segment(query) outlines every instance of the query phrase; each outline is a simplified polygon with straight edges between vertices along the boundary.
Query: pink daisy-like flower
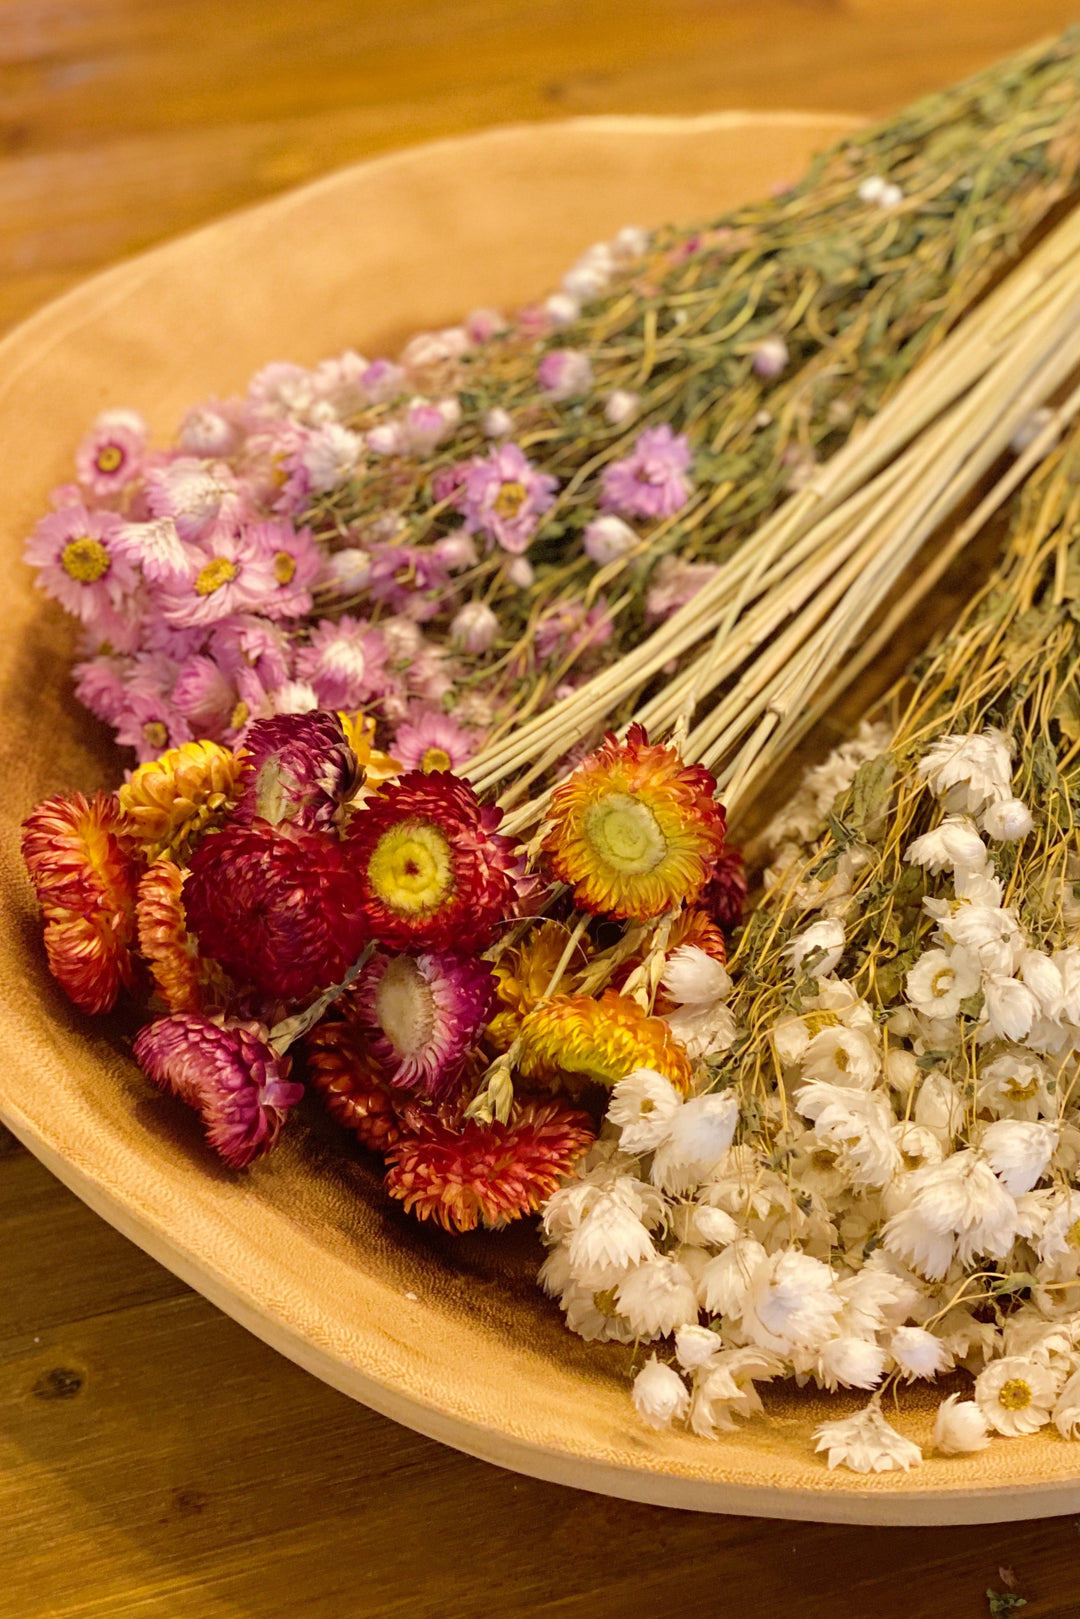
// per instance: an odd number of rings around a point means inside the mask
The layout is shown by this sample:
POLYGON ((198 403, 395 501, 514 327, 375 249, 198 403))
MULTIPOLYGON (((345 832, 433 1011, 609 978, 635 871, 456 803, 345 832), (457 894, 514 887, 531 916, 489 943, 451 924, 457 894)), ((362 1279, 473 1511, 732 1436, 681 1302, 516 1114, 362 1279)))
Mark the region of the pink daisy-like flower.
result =
POLYGON ((271 711, 269 697, 253 669, 242 663, 226 671, 213 657, 206 654, 192 654, 181 663, 172 694, 172 702, 189 723, 198 737, 234 744, 245 733, 250 724, 271 711))
POLYGON ((136 689, 129 685, 124 707, 114 718, 116 740, 120 745, 134 747, 139 764, 154 759, 169 748, 193 740, 192 727, 164 690, 153 690, 146 686, 136 689))
POLYGON ((386 403, 400 395, 406 384, 406 373, 404 367, 386 359, 377 359, 368 366, 362 375, 361 381, 370 403, 386 403))
POLYGON ((81 442, 76 452, 75 461, 79 482, 95 496, 103 500, 120 493, 141 472, 147 440, 147 431, 144 423, 129 412, 100 417, 90 432, 81 442))
POLYGON ((661 518, 673 515, 686 505, 693 488, 686 475, 691 463, 691 452, 686 436, 674 434, 668 424, 644 430, 638 437, 631 455, 609 465, 602 475, 602 507, 625 517, 661 518))
POLYGON ((466 532, 482 532, 508 552, 518 554, 525 551, 533 538, 540 518, 552 505, 559 480, 551 475, 537 471, 517 444, 507 443, 470 462, 459 495, 459 504, 464 516, 466 532))
POLYGON ((196 458, 215 458, 229 456, 237 449, 241 435, 240 412, 236 402, 224 402, 209 400, 188 410, 182 420, 178 433, 178 444, 183 451, 196 458))
POLYGON ((579 602, 566 602, 558 604, 542 617, 537 625, 534 636, 534 646, 537 658, 544 661, 554 656, 564 659, 590 648, 597 648, 609 641, 613 632, 608 604, 601 598, 588 610, 579 602))
POLYGON ((186 570, 192 557, 192 548, 181 539, 172 518, 159 518, 144 522, 127 522, 117 537, 117 547, 123 555, 138 566, 147 582, 160 582, 186 570))
POLYGON ((445 608, 444 596, 450 583, 450 564, 433 549, 427 550, 415 547, 389 545, 380 547, 372 553, 371 566, 367 587, 368 594, 374 603, 383 603, 395 614, 403 614, 417 622, 423 622, 435 616, 445 608))
POLYGON ((189 1011, 161 1018, 141 1029, 133 1045, 136 1060, 152 1082, 199 1112, 209 1143, 230 1167, 243 1168, 275 1146, 287 1112, 301 1100, 305 1087, 291 1080, 291 1058, 276 1055, 268 1044, 268 1031, 258 1023, 233 1020, 221 1023, 189 1011))
POLYGON ((40 519, 25 547, 24 560, 38 571, 37 586, 86 625, 95 625, 119 611, 138 585, 138 573, 117 542, 124 528, 123 520, 110 511, 90 511, 81 505, 68 505, 40 519))
POLYGON ((592 367, 588 358, 582 351, 571 349, 555 349, 545 354, 538 367, 537 378, 541 388, 552 400, 559 401, 584 394, 592 387, 593 381, 592 367))
POLYGON ((74 665, 73 674, 76 695, 81 704, 99 719, 111 725, 125 708, 127 697, 126 680, 131 668, 130 660, 112 655, 100 655, 74 665))
POLYGON ((251 668, 266 691, 272 690, 291 677, 293 670, 293 647, 286 630, 257 614, 241 614, 227 619, 215 625, 209 639, 209 652, 225 671, 232 674, 243 668, 251 668))
POLYGON ((184 628, 209 625, 227 617, 261 607, 279 587, 272 559, 246 532, 236 533, 226 526, 216 525, 198 548, 192 548, 184 571, 170 575, 155 588, 155 597, 163 619, 170 626, 184 628))
POLYGON ((448 1097, 475 1040, 492 1016, 495 1002, 492 970, 482 961, 448 952, 413 955, 378 954, 367 964, 351 992, 346 1010, 351 1020, 363 1030, 391 1085, 420 1091, 438 1102, 448 1097))
POLYGON ((420 398, 411 401, 401 424, 406 447, 415 455, 427 455, 452 432, 461 420, 461 408, 456 398, 448 398, 434 402, 420 398))
POLYGON ((271 618, 295 618, 309 612, 312 606, 311 587, 322 571, 323 559, 308 527, 296 529, 290 523, 270 521, 246 525, 245 536, 267 560, 274 584, 260 604, 260 612, 271 618))
POLYGON ((317 695, 320 706, 330 709, 354 709, 385 689, 386 647, 382 635, 365 621, 344 614, 339 621, 321 620, 311 632, 308 645, 296 652, 295 676, 298 681, 310 683, 317 695))
POLYGON ((199 539, 212 524, 228 522, 239 516, 243 505, 242 495, 234 473, 223 463, 206 461, 192 457, 178 457, 164 466, 154 468, 146 473, 145 486, 147 506, 152 516, 172 518, 182 540, 193 541, 199 539))
POLYGON ((476 732, 466 729, 444 712, 437 710, 417 712, 397 728, 391 752, 405 770, 418 769, 427 773, 434 771, 456 771, 476 754, 480 740, 476 732))

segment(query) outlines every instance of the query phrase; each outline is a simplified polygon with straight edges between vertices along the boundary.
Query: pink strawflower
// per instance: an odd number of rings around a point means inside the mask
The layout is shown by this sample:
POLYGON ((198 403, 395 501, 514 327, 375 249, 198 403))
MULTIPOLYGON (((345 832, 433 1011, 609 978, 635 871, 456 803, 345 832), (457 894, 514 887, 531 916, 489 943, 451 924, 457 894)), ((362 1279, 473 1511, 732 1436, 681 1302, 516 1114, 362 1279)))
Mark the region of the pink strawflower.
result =
POLYGON ((169 576, 154 588, 156 601, 165 623, 181 629, 212 624, 233 615, 261 608, 279 587, 271 557, 245 531, 235 532, 225 525, 216 525, 199 546, 191 548, 184 570, 169 576))
POLYGON ((148 582, 159 582, 187 569, 193 554, 192 548, 181 539, 172 518, 158 518, 152 520, 126 523, 117 538, 117 546, 129 560, 136 564, 148 582))
POLYGON ((419 623, 437 616, 445 604, 442 599, 451 583, 449 564, 434 550, 400 545, 385 545, 373 551, 367 590, 371 601, 385 605, 395 614, 403 614, 419 623))
POLYGON ((583 548, 587 556, 599 566, 605 565, 622 557, 638 545, 640 536, 615 514, 605 514, 591 521, 585 528, 583 536, 583 548))
POLYGON ((116 514, 105 511, 88 511, 83 505, 66 505, 40 519, 26 545, 23 559, 38 571, 37 586, 85 624, 94 626, 120 611, 139 583, 138 573, 119 543, 125 524, 116 514))
POLYGON ((432 476, 431 483, 432 498, 436 504, 449 501, 457 502, 455 498, 462 487, 469 471, 470 462, 459 462, 439 468, 432 476))
POLYGON ((458 670, 452 659, 438 646, 426 642, 409 663, 405 671, 405 678, 408 688, 413 694, 432 704, 439 704, 452 690, 458 677, 458 670))
POLYGON ((371 559, 367 551, 354 547, 347 547, 323 557, 321 573, 313 586, 317 591, 330 593, 338 597, 357 595, 367 588, 371 572, 371 559))
POLYGON ((243 506, 242 494, 235 476, 225 463, 206 461, 192 457, 178 457, 164 466, 153 468, 145 476, 145 491, 148 510, 153 517, 172 517, 181 538, 188 541, 198 540, 214 523, 231 521, 241 514, 243 506))
POLYGON ((319 706, 332 709, 354 709, 380 693, 385 686, 386 644, 380 632, 366 622, 344 614, 338 621, 322 620, 311 630, 308 644, 297 652, 295 663, 295 680, 309 683, 317 695, 319 706))
POLYGON ((273 498, 274 509, 285 514, 300 511, 314 497, 331 492, 345 484, 356 472, 363 451, 363 439, 337 422, 311 428, 288 422, 276 428, 265 445, 260 441, 256 447, 269 455, 274 467, 276 488, 273 498))
POLYGON ((508 322, 501 313, 493 309, 482 307, 472 311, 466 318, 465 329, 471 343, 478 346, 486 343, 494 337, 508 330, 508 322))
POLYGON ((214 626, 209 639, 209 652, 227 673, 234 674, 246 666, 256 674, 261 685, 268 691, 275 689, 293 674, 293 647, 288 635, 280 626, 256 614, 243 614, 223 620, 214 626))
POLYGON ((433 561, 439 566, 454 572, 475 566, 479 559, 474 540, 460 528, 437 541, 432 548, 431 554, 433 561))
POLYGON ((90 433, 82 440, 76 452, 75 464, 79 482, 100 500, 119 494, 141 472, 147 441, 147 429, 138 417, 133 423, 124 412, 122 419, 106 416, 98 419, 90 433))
POLYGON ((537 376, 540 387, 552 400, 559 401, 581 395, 589 391, 593 383, 592 367, 588 358, 582 351, 571 349, 559 349, 550 351, 544 355, 538 367, 537 376))
POLYGON ((317 710, 320 706, 320 699, 313 685, 306 681, 290 680, 277 687, 271 695, 271 700, 274 713, 281 715, 306 714, 317 710))
POLYGON ((368 1046, 391 1084, 420 1092, 438 1102, 448 1097, 477 1038, 491 1018, 495 1003, 492 972, 487 963, 447 951, 414 956, 379 953, 363 969, 346 1003, 347 1018, 361 1029, 368 1046))
POLYGON ((75 689, 79 702, 98 718, 107 723, 113 724, 126 705, 127 694, 125 680, 131 666, 128 659, 111 655, 101 655, 74 665, 73 672, 75 689))
POLYGON ((557 655, 561 660, 589 649, 601 646, 611 639, 612 626, 608 604, 601 599, 592 608, 586 609, 581 602, 565 602, 558 604, 541 618, 534 633, 534 647, 538 659, 544 661, 557 655))
POLYGON ((368 360, 351 349, 322 361, 315 368, 311 376, 316 400, 312 413, 317 418, 322 418, 327 410, 340 419, 347 419, 356 415, 367 405, 368 399, 363 380, 369 368, 368 360))
POLYGON ((415 712, 408 721, 398 726, 390 752, 406 770, 418 769, 428 773, 435 771, 456 771, 476 754, 480 740, 476 733, 465 728, 444 712, 432 709, 415 712))
POLYGON ((535 534, 540 517, 552 506, 558 481, 554 476, 537 471, 517 444, 507 443, 470 462, 459 498, 467 532, 485 534, 509 553, 524 553, 535 534))
POLYGON ((224 403, 213 400, 190 408, 182 419, 178 433, 178 446, 188 455, 200 458, 228 457, 237 450, 241 436, 240 411, 234 402, 224 403))
POLYGON ((480 601, 470 601, 461 607, 451 622, 450 629, 450 641, 457 649, 472 655, 484 654, 493 646, 500 628, 498 617, 490 606, 480 601))
POLYGON ((302 418, 309 412, 316 398, 315 378, 312 372, 292 362, 276 361, 265 366, 252 377, 248 385, 247 414, 251 423, 260 424, 294 418, 302 418))
POLYGON ((640 434, 630 455, 610 465, 602 475, 602 506, 625 517, 668 517, 679 511, 690 497, 693 488, 685 475, 691 463, 691 450, 684 435, 675 435, 667 424, 645 430, 640 434))
POLYGON ((406 446, 415 456, 428 454, 451 433, 461 420, 461 406, 456 398, 451 397, 433 402, 420 398, 412 400, 406 411, 402 426, 406 446))
POLYGON ((115 717, 116 740, 120 745, 134 747, 139 764, 154 759, 167 750, 194 739, 191 727, 164 690, 153 691, 146 686, 136 690, 129 686, 123 708, 115 717))
POLYGON ((294 528, 291 523, 270 521, 246 525, 245 536, 266 559, 273 584, 259 604, 259 612, 273 619, 299 617, 311 611, 312 604, 311 587, 322 571, 323 558, 308 528, 294 528))
POLYGON ((243 737, 252 723, 270 712, 270 699, 254 670, 246 664, 237 665, 228 673, 208 654, 192 654, 181 663, 172 694, 172 702, 189 723, 196 736, 233 745, 243 737))
POLYGON ((668 555, 657 565, 645 597, 645 612, 647 618, 666 618, 690 601, 718 572, 717 566, 707 564, 697 564, 684 561, 674 555, 668 555))
POLYGON ((378 359, 370 364, 362 374, 361 381, 368 399, 372 403, 387 403, 401 394, 406 384, 406 374, 403 367, 387 359, 378 359))
POLYGON ((283 715, 254 722, 247 732, 243 753, 239 795, 230 819, 237 824, 259 819, 276 826, 286 821, 311 829, 330 828, 341 816, 345 804, 357 785, 357 759, 336 713, 324 710, 298 715, 283 715))
POLYGON ((301 1100, 305 1087, 290 1079, 291 1058, 276 1055, 268 1044, 268 1032, 262 1024, 233 1020, 217 1022, 198 1014, 181 1012, 159 1019, 140 1030, 133 1047, 136 1060, 153 1083, 195 1109, 202 1119, 209 1143, 230 1167, 242 1168, 271 1149, 278 1138, 286 1113, 301 1100))
POLYGON ((403 423, 395 421, 381 423, 370 429, 365 436, 365 441, 370 452, 382 457, 403 455, 408 447, 403 423))

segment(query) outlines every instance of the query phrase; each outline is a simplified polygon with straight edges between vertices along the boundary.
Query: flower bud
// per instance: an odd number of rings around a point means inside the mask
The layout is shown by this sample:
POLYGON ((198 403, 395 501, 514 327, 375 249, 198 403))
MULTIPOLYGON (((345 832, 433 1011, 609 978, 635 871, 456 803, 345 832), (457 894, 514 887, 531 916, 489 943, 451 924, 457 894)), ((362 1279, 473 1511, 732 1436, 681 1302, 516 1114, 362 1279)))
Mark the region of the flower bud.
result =
POLYGON ((535 577, 533 567, 524 556, 514 556, 506 568, 506 576, 509 582, 522 589, 530 588, 535 577))
POLYGON ((608 395, 604 408, 604 417, 611 426, 620 426, 634 418, 638 412, 640 400, 638 395, 628 390, 616 389, 608 395))
POLYGON ((571 325, 580 318, 581 310, 580 304, 577 299, 564 292, 560 292, 552 295, 544 301, 543 308, 549 319, 558 327, 571 325))
POLYGON ((753 351, 752 368, 757 375, 766 379, 771 379, 780 375, 788 365, 789 351, 783 338, 778 335, 774 335, 765 338, 756 345, 753 351))
POLYGON ((499 629, 499 620, 489 605, 479 601, 472 601, 464 605, 455 616, 450 627, 451 642, 456 648, 470 654, 481 654, 489 650, 494 643, 499 629))
POLYGON ((1022 801, 1013 796, 989 804, 982 814, 983 829, 990 838, 1002 841, 1019 841, 1032 830, 1034 824, 1031 812, 1022 801))
POLYGON ((478 560, 476 548, 473 538, 462 530, 449 534, 438 541, 432 548, 433 557, 452 571, 474 566, 478 560))
POLYGON ((487 342, 494 336, 507 330, 508 323, 501 313, 495 310, 481 307, 472 311, 466 318, 465 328, 470 341, 477 346, 487 342))
POLYGON ((485 414, 482 420, 482 429, 486 437, 491 438, 507 437, 513 432, 513 420, 507 411, 499 407, 494 407, 485 414))
POLYGON ((586 393, 592 385, 593 378, 591 365, 587 356, 578 350, 561 349, 550 351, 545 354, 538 367, 537 375, 540 386, 552 400, 562 400, 586 393))
POLYGON ((589 559, 601 566, 616 560, 626 554, 638 544, 639 537, 633 529, 620 518, 612 514, 607 514, 595 519, 586 526, 583 538, 583 547, 589 559))

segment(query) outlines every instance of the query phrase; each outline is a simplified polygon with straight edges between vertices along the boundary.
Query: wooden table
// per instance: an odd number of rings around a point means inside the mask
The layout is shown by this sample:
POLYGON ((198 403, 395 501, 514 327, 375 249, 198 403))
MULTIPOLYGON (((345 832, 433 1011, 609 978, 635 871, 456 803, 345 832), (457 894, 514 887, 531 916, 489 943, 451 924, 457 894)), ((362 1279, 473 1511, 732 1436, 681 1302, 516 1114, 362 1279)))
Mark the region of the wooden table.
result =
MULTIPOLYGON (((0 1619, 518 1619, 580 1615, 617 1619, 963 1619, 992 1612, 987 1591, 1026 1597, 1023 1619, 1074 1619, 1080 1611, 1080 1520, 971 1529, 877 1531, 698 1516, 612 1501, 513 1476, 422 1439, 357 1406, 278 1357, 114 1233, 0 1132, 0 1619)), ((1066 0, 478 0, 0 0, 0 329, 101 264, 235 207, 387 147, 510 120, 612 112, 694 112, 721 107, 799 107, 881 113, 1076 18, 1066 0)))

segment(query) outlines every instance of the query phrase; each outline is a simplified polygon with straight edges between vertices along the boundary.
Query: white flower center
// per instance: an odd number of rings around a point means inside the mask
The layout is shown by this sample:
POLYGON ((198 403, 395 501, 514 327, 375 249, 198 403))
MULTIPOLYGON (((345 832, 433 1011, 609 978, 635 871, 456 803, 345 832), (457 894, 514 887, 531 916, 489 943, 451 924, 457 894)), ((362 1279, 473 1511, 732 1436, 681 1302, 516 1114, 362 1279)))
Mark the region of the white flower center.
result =
POLYGON ((401 1057, 410 1056, 423 1049, 431 1040, 434 1030, 434 1006, 432 992, 412 958, 396 957, 391 959, 379 982, 375 997, 376 1014, 383 1031, 401 1057))

